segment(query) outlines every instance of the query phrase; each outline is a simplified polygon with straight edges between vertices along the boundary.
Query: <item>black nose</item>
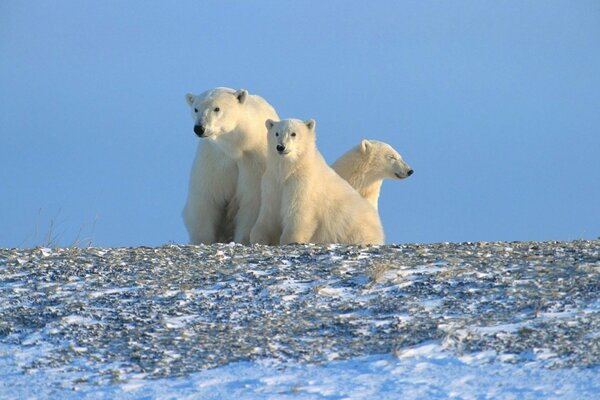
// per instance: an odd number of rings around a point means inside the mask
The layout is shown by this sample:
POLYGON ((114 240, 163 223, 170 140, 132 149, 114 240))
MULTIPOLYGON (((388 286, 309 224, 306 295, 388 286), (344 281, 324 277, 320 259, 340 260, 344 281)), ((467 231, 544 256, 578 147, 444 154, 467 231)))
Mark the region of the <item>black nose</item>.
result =
POLYGON ((194 132, 195 132, 197 136, 202 137, 204 136, 205 130, 201 125, 195 125, 194 128, 194 132))
POLYGON ((278 152, 283 152, 285 150, 285 146, 281 145, 277 145, 276 148, 278 152))
POLYGON ((407 173, 408 176, 411 176, 414 172, 414 170, 410 169, 407 173))

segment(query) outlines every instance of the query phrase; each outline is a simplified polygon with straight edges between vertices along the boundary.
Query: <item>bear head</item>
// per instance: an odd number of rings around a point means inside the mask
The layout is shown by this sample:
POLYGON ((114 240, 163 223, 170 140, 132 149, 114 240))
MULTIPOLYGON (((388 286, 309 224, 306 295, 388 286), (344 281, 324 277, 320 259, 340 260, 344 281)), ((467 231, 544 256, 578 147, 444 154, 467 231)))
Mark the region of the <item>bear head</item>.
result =
POLYGON ((197 96, 190 93, 186 94, 186 100, 191 109, 192 115, 194 122, 194 131, 198 137, 216 139, 222 134, 231 132, 237 128, 240 116, 245 114, 241 110, 248 96, 248 92, 242 89, 237 91, 227 88, 220 87, 205 92, 197 96))
POLYGON ((369 167, 368 170, 375 175, 374 178, 381 179, 389 178, 398 180, 406 178, 414 173, 413 169, 405 162, 397 151, 389 145, 383 142, 364 139, 358 147, 361 156, 369 167))
POLYGON ((267 119, 265 123, 268 131, 268 150, 272 157, 278 157, 282 160, 289 161, 294 161, 308 151, 312 151, 315 147, 316 137, 315 128, 317 122, 313 119, 303 121, 296 119, 289 119, 278 121, 267 119))

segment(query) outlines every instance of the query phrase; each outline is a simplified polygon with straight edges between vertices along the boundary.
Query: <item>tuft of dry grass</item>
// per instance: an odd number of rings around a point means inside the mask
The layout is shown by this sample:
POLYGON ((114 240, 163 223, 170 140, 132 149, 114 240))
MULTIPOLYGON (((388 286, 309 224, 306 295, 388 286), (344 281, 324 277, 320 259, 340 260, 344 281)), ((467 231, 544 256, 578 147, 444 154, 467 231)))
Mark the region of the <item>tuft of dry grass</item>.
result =
POLYGON ((367 286, 371 286, 381 282, 383 277, 390 268, 394 265, 390 261, 386 260, 379 260, 376 262, 372 262, 369 267, 369 276, 371 280, 367 286))
MULTIPOLYGON (((36 223, 32 241, 33 247, 60 248, 60 247, 71 248, 81 248, 92 247, 95 228, 98 220, 98 216, 95 217, 89 230, 89 235, 84 235, 88 224, 84 222, 80 226, 75 238, 65 245, 63 238, 67 229, 61 221, 60 216, 62 209, 59 209, 55 215, 49 219, 47 228, 40 239, 40 221, 43 216, 43 208, 38 209, 38 217, 36 223)), ((20 247, 24 246, 28 240, 25 240, 20 247)))

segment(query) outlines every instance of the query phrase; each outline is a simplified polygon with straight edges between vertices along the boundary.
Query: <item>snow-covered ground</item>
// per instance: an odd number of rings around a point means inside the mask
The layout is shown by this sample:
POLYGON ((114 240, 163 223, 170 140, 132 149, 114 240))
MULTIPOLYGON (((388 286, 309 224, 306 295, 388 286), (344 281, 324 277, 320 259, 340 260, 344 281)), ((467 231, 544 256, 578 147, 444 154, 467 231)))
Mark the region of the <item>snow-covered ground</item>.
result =
POLYGON ((597 399, 600 392, 600 367, 584 368, 546 369, 535 361, 517 364, 502 362, 494 352, 485 352, 456 357, 443 349, 439 344, 427 343, 407 349, 398 355, 376 355, 319 364, 284 363, 270 359, 253 362, 237 362, 182 377, 150 379, 141 374, 128 377, 125 382, 96 385, 85 384, 84 373, 69 371, 69 367, 40 369, 25 374, 19 371, 20 349, 0 345, 0 398, 13 399, 35 398, 44 399, 58 398, 113 399, 234 399, 436 399, 452 398, 473 399, 597 399))
POLYGON ((417 399, 428 398, 527 399, 598 399, 600 391, 600 241, 532 243, 473 243, 369 247, 323 246, 250 247, 227 245, 124 249, 0 249, 0 398, 63 398, 322 399, 417 399))

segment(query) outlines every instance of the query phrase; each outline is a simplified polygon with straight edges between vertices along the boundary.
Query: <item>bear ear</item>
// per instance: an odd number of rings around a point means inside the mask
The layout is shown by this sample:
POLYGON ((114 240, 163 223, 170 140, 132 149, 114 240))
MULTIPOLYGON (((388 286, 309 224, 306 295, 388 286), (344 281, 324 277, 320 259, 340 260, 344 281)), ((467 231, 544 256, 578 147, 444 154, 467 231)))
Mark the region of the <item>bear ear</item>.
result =
POLYGON ((189 93, 187 93, 185 97, 186 97, 186 101, 189 106, 190 106, 194 103, 195 99, 195 96, 193 94, 189 93))
POLYGON ((309 119, 303 122, 305 123, 305 124, 309 130, 314 130, 316 126, 316 121, 313 119, 309 119))
POLYGON ((248 91, 244 89, 239 89, 235 94, 235 95, 238 100, 240 104, 243 104, 245 102, 248 95, 248 91))
POLYGON ((266 128, 269 130, 275 125, 275 121, 271 120, 272 119, 267 119, 265 123, 266 128))
POLYGON ((371 149, 372 145, 368 140, 365 139, 361 141, 360 146, 360 150, 363 154, 367 154, 371 149))

